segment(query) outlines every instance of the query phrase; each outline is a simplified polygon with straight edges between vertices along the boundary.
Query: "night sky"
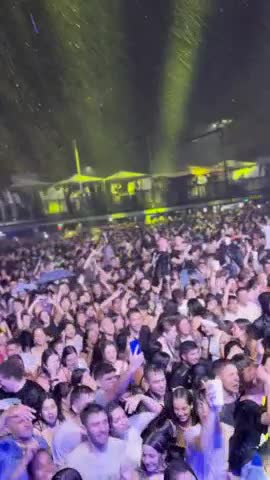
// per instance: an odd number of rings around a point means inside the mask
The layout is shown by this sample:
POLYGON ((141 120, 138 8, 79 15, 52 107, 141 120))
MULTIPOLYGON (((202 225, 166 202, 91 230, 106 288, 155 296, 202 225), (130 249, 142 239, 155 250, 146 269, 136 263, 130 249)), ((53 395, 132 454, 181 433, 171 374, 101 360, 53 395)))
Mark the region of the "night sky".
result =
POLYGON ((246 160, 270 155, 270 4, 268 0, 2 0, 0 12, 0 115, 0 162, 2 179, 13 173, 36 172, 44 179, 58 180, 75 172, 71 140, 76 139, 80 152, 82 166, 90 165, 98 175, 108 175, 120 169, 140 171, 166 171, 183 169, 188 162, 203 164, 220 161, 222 153, 218 138, 212 136, 194 146, 188 140, 206 131, 210 124, 226 117, 234 121, 225 133, 225 154, 228 159, 246 160))

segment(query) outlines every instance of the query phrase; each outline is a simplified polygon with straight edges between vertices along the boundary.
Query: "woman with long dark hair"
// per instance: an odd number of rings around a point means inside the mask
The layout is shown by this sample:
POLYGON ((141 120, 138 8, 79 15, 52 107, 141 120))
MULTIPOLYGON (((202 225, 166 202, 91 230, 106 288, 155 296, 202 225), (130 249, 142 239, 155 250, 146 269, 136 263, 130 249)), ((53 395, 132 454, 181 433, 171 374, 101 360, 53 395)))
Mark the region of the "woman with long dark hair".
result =
POLYGON ((173 460, 168 466, 165 471, 164 476, 164 480, 197 480, 197 478, 192 470, 189 466, 185 461, 184 459, 178 458, 180 459, 173 460))
POLYGON ((37 413, 37 419, 34 425, 35 429, 35 433, 42 436, 46 441, 51 448, 52 440, 55 431, 60 424, 64 419, 59 407, 56 402, 56 401, 52 395, 45 392, 40 403, 40 407, 37 413))
POLYGON ((142 478, 146 478, 154 480, 163 480, 166 467, 166 459, 168 450, 174 439, 174 429, 172 424, 168 419, 164 423, 157 428, 150 424, 150 426, 142 433, 143 443, 143 447, 141 468, 142 472, 142 478))
POLYGON ((70 346, 66 346, 63 351, 61 362, 62 365, 65 369, 66 375, 67 373, 69 380, 71 377, 72 371, 77 368, 87 368, 87 365, 85 361, 81 358, 79 356, 75 347, 71 345, 70 346))
POLYGON ((247 399, 238 402, 234 413, 235 419, 235 429, 230 441, 230 449, 229 462, 230 470, 234 475, 238 475, 240 476, 242 468, 250 462, 258 449, 263 434, 267 433, 269 422, 269 414, 268 416, 264 408, 252 400, 247 399))
POLYGON ((57 383, 64 382, 68 381, 68 377, 66 372, 64 368, 60 365, 60 359, 57 353, 51 348, 47 348, 43 353, 41 359, 41 366, 39 370, 37 379, 36 380, 42 387, 47 393, 54 388, 57 383))
POLYGON ((102 359, 102 356, 99 350, 98 345, 100 335, 99 326, 96 321, 90 321, 87 326, 87 329, 84 335, 83 340, 83 349, 80 356, 86 363, 92 371, 94 364, 102 359))
MULTIPOLYGON (((28 465, 27 472, 28 470, 28 476, 29 480, 52 480, 54 474, 56 470, 56 468, 53 462, 52 458, 50 454, 47 450, 43 449, 38 449, 28 465)), ((27 477, 22 477, 25 478, 27 477)))
POLYGON ((83 480, 81 476, 78 472, 78 471, 71 468, 64 468, 56 473, 53 477, 52 480, 83 480))
POLYGON ((179 447, 183 448, 185 447, 184 434, 187 429, 196 423, 194 414, 193 405, 193 396, 191 392, 183 387, 180 386, 174 389, 171 396, 171 407, 170 416, 176 428, 176 442, 179 447))
POLYGON ((119 376, 125 372, 128 368, 128 363, 124 360, 120 360, 118 357, 118 351, 115 343, 111 341, 106 341, 101 344, 101 348, 100 348, 103 358, 103 360, 109 363, 115 368, 117 376, 118 375, 119 376))
POLYGON ((206 381, 204 390, 195 393, 193 397, 194 414, 198 418, 198 422, 194 425, 187 428, 184 434, 185 446, 185 457, 194 472, 199 480, 217 480, 215 479, 225 480, 227 468, 226 456, 225 433, 219 420, 219 412, 217 408, 214 404, 213 399, 215 397, 213 383, 206 381))

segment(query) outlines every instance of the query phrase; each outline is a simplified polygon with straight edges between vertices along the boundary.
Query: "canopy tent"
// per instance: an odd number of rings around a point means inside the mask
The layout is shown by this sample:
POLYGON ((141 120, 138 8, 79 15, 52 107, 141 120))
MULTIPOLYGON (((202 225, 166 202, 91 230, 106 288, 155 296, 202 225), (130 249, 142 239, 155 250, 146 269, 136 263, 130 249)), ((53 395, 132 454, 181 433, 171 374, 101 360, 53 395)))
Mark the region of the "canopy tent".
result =
POLYGON ((23 178, 16 180, 12 183, 11 188, 14 189, 19 189, 34 188, 38 189, 47 188, 51 185, 52 185, 52 182, 47 182, 41 181, 37 179, 29 178, 23 178))
MULTIPOLYGON (((226 163, 227 169, 234 170, 234 169, 251 168, 256 166, 256 163, 254 162, 242 161, 230 160, 226 160, 226 163)), ((220 162, 213 167, 212 168, 216 170, 217 169, 224 169, 224 162, 220 162)))
POLYGON ((89 176, 77 174, 76 174, 69 178, 56 183, 55 186, 62 186, 71 184, 75 184, 92 183, 99 182, 103 181, 103 178, 99 177, 89 176))
POLYGON ((152 176, 155 178, 176 178, 186 176, 190 176, 191 174, 189 170, 185 170, 183 171, 179 171, 172 173, 167 173, 153 174, 152 176))
POLYGON ((126 171, 120 171, 104 179, 106 181, 115 181, 128 180, 132 180, 149 176, 151 176, 143 173, 142 173, 126 171))

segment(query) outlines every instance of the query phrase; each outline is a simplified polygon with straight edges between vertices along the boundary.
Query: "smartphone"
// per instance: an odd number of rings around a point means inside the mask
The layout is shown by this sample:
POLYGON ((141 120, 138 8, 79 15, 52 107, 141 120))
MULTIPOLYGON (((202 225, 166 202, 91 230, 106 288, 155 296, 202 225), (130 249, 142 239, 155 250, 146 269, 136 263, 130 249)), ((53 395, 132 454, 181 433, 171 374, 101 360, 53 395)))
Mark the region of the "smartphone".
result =
POLYGON ((141 349, 139 340, 135 339, 133 340, 129 343, 131 352, 133 354, 134 354, 136 350, 138 354, 140 354, 142 350, 141 349))
POLYGON ((223 388, 221 380, 217 378, 218 379, 211 380, 208 382, 209 386, 209 392, 211 396, 211 401, 213 406, 219 409, 223 407, 224 403, 223 388))

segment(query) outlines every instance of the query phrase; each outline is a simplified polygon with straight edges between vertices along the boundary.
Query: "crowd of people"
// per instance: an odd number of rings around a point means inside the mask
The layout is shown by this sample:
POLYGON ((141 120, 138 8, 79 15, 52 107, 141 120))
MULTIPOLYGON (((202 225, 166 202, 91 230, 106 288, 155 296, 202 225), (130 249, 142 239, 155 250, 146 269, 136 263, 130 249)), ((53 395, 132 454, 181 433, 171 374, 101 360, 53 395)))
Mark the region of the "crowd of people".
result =
POLYGON ((270 207, 248 204, 232 209, 184 214, 170 224, 151 227, 136 225, 108 227, 93 236, 87 232, 66 240, 59 236, 41 240, 34 239, 1 244, 0 260, 0 480, 207 480, 252 479, 252 472, 269 473, 268 431, 270 423, 270 207), (259 455, 265 467, 260 466, 259 455))

